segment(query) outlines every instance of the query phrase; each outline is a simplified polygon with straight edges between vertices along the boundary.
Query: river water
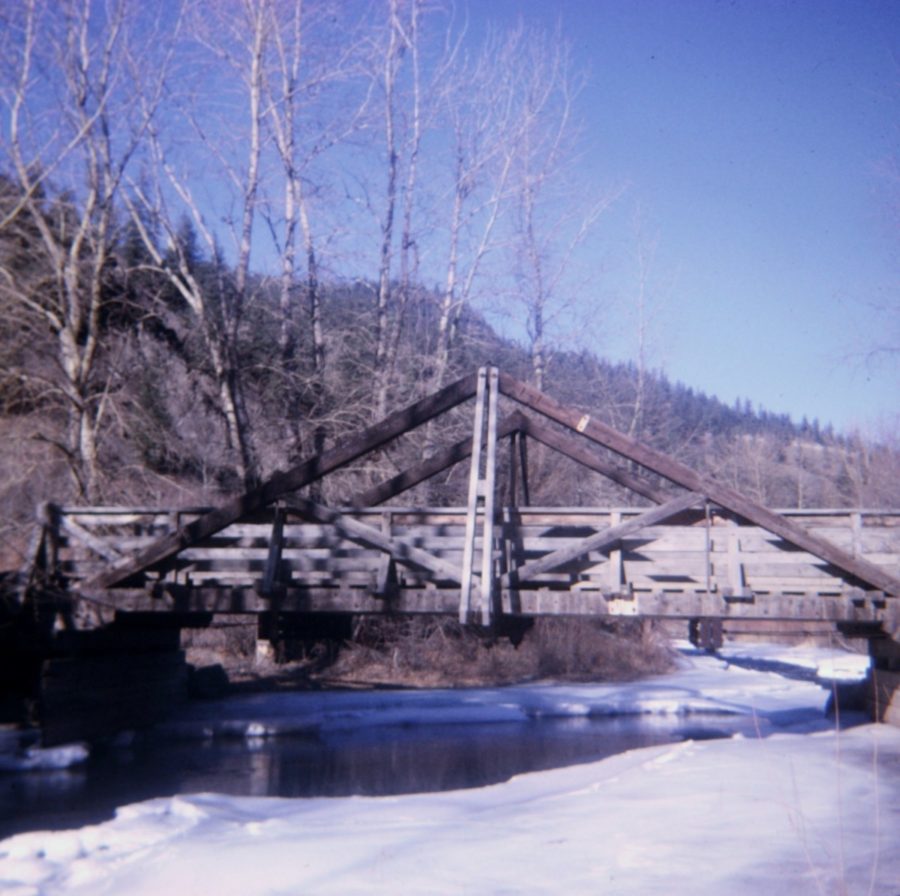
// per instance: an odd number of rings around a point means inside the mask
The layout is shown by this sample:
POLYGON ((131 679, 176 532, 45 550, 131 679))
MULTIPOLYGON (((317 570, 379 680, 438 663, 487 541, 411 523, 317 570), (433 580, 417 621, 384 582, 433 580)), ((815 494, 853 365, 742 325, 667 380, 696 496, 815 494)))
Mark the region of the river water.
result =
POLYGON ((182 793, 217 792, 232 795, 294 797, 335 797, 353 795, 385 795, 479 787, 504 781, 517 774, 593 761, 634 748, 688 740, 755 734, 753 721, 745 716, 637 716, 602 718, 556 718, 512 722, 381 726, 264 738, 230 737, 178 740, 147 737, 125 746, 96 747, 86 763, 64 770, 0 774, 0 837, 28 830, 78 827, 111 818, 119 805, 182 793))

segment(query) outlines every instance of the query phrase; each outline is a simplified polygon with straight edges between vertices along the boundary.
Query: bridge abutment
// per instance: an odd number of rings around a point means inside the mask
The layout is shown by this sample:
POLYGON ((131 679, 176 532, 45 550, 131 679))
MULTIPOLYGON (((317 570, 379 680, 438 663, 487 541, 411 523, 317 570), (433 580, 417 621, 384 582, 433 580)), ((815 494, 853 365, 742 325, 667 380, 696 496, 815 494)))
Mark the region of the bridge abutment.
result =
POLYGON ((873 719, 900 728, 900 642, 885 634, 880 637, 874 637, 869 640, 871 664, 867 685, 867 708, 873 719))
POLYGON ((137 730, 161 721, 188 696, 189 667, 180 646, 179 629, 170 627, 151 629, 115 624, 101 629, 57 633, 41 668, 38 695, 38 714, 44 747, 75 741, 97 742, 114 737, 122 731, 137 730))

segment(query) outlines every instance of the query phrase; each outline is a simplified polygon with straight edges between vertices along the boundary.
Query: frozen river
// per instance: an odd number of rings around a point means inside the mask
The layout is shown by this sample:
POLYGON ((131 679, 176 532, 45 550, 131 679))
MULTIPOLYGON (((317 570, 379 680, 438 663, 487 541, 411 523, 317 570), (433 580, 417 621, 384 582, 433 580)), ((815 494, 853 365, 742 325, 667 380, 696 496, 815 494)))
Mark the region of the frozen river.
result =
MULTIPOLYGON (((829 693, 814 677, 858 677, 862 658, 832 652, 756 648, 748 658, 733 649, 722 659, 686 654, 677 673, 634 683, 610 685, 544 685, 464 691, 262 695, 193 706, 150 740, 91 759, 79 768, 38 774, 91 776, 97 767, 96 811, 116 818, 97 824, 71 816, 71 830, 33 830, 0 841, 0 892, 17 894, 193 892, 199 887, 218 894, 349 893, 505 893, 650 893, 900 893, 900 731, 871 724, 840 731, 824 712, 829 693), (146 782, 148 792, 116 797, 115 777, 146 782)), ((66 805, 66 786, 59 785, 57 811, 66 805)), ((48 827, 35 814, 23 827, 48 827)), ((9 779, 39 781, 33 774, 9 779)))

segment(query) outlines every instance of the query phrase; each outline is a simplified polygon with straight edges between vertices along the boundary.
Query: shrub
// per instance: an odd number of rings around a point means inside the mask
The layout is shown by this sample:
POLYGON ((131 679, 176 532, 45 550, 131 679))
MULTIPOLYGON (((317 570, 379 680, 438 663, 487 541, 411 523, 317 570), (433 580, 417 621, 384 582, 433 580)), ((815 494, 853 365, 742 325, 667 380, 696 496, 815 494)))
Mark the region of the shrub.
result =
POLYGON ((672 654, 665 639, 651 623, 618 623, 576 618, 538 619, 516 648, 505 639, 496 639, 481 630, 463 627, 454 620, 426 617, 364 619, 357 625, 353 640, 346 644, 334 663, 322 672, 323 678, 417 686, 490 685, 546 679, 587 681, 622 680, 665 671, 672 665, 672 654))

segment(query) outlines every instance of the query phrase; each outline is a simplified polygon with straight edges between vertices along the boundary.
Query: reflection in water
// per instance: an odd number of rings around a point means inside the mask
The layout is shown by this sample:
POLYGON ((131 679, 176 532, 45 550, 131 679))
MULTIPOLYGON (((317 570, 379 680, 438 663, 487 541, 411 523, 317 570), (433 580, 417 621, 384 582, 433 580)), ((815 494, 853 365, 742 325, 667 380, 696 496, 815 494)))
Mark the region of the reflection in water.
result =
POLYGON ((683 718, 662 716, 634 716, 603 719, 560 719, 505 723, 383 727, 266 739, 218 739, 210 741, 143 741, 126 748, 110 748, 96 752, 85 765, 66 771, 0 775, 0 837, 24 830, 75 827, 111 818, 117 805, 179 793, 216 792, 232 795, 296 797, 400 794, 477 787, 504 781, 517 774, 592 761, 631 749, 693 738, 726 737, 739 731, 752 737, 747 718, 724 716, 683 718))

